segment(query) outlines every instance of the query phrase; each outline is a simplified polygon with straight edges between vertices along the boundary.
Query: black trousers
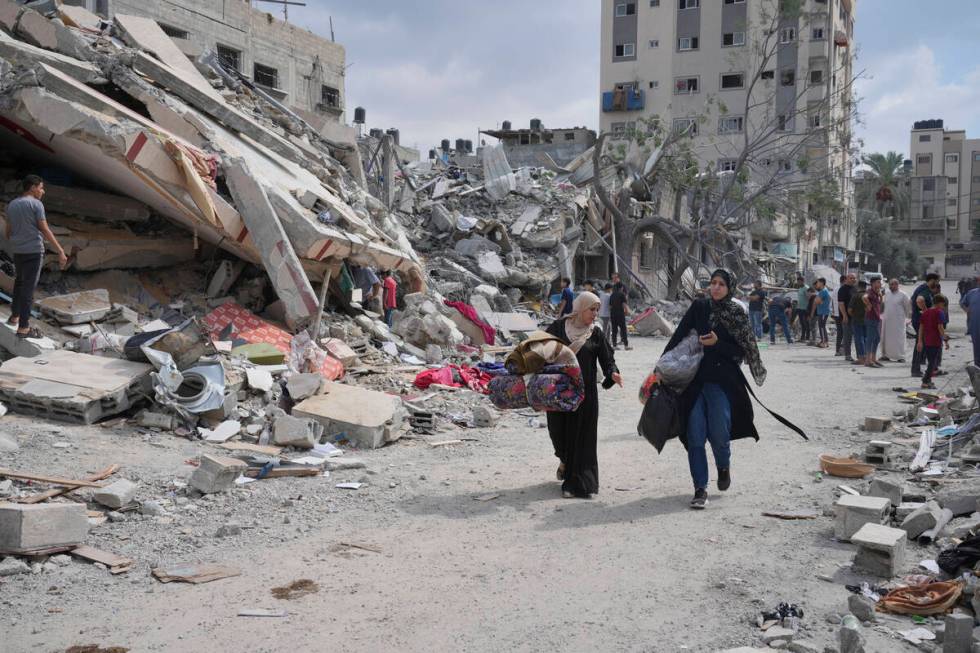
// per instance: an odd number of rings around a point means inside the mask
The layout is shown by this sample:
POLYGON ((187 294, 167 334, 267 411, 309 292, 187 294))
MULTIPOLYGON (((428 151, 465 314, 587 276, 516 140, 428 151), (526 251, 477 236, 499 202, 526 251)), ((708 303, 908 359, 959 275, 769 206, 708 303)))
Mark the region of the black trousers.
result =
POLYGON ((928 384, 932 379, 939 366, 939 361, 942 351, 942 346, 935 347, 925 346, 921 355, 927 364, 926 371, 922 378, 922 384, 928 384))
POLYGON ((611 341, 613 347, 615 347, 617 343, 617 334, 621 334, 623 345, 628 347, 628 341, 626 319, 626 315, 611 315, 612 332, 611 341))
POLYGON ((19 317, 19 326, 21 330, 29 328, 29 324, 33 305, 33 297, 39 277, 43 258, 43 254, 14 254, 15 280, 11 308, 11 316, 19 317))

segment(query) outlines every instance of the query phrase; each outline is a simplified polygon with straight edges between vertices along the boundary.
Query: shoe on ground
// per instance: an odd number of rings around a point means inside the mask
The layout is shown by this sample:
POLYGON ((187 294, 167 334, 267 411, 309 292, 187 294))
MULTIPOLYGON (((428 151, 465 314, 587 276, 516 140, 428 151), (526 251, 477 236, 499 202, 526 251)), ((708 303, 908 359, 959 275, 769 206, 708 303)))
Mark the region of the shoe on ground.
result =
POLYGON ((731 485, 731 476, 729 467, 723 469, 719 468, 718 473, 717 486, 720 491, 727 491, 731 485))
POLYGON ((707 494, 706 489, 700 488, 696 490, 695 494, 690 503, 690 507, 697 510, 704 509, 707 504, 707 494))
POLYGON ((574 493, 567 491, 562 491, 562 497, 566 499, 570 499, 575 498, 575 497, 574 493))

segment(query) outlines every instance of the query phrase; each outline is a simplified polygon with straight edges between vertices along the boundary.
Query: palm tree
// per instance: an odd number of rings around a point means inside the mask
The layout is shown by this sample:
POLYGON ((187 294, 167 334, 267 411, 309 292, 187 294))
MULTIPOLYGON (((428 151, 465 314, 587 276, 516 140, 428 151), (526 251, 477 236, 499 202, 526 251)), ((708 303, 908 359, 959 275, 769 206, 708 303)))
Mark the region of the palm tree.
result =
POLYGON ((904 170, 904 157, 899 153, 891 151, 884 154, 876 153, 863 156, 862 163, 868 167, 864 180, 857 190, 858 207, 875 210, 882 218, 890 215, 901 218, 907 216, 910 200, 907 179, 907 175, 904 170))

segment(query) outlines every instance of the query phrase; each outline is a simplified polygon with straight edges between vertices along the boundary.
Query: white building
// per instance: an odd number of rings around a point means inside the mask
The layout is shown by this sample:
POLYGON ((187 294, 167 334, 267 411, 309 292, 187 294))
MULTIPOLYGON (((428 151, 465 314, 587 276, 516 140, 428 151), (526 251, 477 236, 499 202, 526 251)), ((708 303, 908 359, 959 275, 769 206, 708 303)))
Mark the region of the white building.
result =
POLYGON ((747 241, 758 256, 796 256, 798 268, 805 269, 819 261, 843 265, 856 246, 856 222, 852 205, 850 129, 854 15, 854 0, 801 0, 798 14, 777 16, 777 0, 603 0, 601 27, 601 130, 623 135, 642 117, 658 116, 676 129, 693 123, 692 146, 703 167, 711 165, 718 171, 733 169, 746 139, 768 131, 779 132, 777 138, 797 144, 793 155, 781 156, 777 146, 764 153, 754 153, 748 167, 754 177, 778 172, 804 185, 807 179, 831 177, 845 199, 845 210, 816 222, 805 202, 799 214, 756 226, 747 241))

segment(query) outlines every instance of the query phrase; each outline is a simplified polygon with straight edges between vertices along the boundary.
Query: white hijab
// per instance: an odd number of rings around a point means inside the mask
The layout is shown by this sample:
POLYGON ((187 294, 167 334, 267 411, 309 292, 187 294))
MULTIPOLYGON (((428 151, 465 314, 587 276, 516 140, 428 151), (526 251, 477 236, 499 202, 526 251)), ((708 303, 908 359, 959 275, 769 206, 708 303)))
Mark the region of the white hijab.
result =
POLYGON ((565 331, 570 343, 569 347, 577 354, 591 336, 595 327, 594 323, 583 325, 579 323, 579 316, 596 306, 601 304, 599 297, 590 292, 582 292, 574 299, 572 312, 565 317, 565 331))

